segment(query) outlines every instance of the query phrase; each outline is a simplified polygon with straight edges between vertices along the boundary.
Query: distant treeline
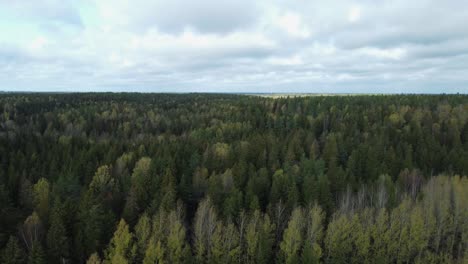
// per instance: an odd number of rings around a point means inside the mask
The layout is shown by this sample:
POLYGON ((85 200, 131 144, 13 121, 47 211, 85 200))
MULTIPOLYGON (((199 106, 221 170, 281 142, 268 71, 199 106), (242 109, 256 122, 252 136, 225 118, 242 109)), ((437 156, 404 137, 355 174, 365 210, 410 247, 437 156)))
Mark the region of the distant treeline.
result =
POLYGON ((281 98, 218 94, 174 94, 90 93, 86 94, 0 94, 0 263, 322 263, 468 263, 468 95, 325 96, 281 98))

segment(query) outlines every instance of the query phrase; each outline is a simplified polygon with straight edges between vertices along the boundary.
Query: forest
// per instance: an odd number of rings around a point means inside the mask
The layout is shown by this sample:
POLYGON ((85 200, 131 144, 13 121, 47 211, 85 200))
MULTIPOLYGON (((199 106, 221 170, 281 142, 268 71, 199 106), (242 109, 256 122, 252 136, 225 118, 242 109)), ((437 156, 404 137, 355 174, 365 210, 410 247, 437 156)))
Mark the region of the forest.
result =
POLYGON ((376 95, 284 97, 274 98, 246 95, 222 94, 56 93, 1 93, 0 99, 0 264, 85 263, 89 264, 226 263, 468 263, 468 95, 376 95))

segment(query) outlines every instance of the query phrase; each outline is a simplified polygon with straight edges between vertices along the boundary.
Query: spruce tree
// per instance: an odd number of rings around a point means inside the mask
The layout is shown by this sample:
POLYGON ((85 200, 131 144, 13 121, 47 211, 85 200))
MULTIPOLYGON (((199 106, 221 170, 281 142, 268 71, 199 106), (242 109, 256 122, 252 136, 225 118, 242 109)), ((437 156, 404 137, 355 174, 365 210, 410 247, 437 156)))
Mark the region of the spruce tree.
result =
POLYGON ((0 257, 1 263, 6 264, 22 264, 26 263, 26 254, 23 248, 22 249, 17 238, 13 236, 10 236, 8 242, 5 247, 0 253, 0 257))

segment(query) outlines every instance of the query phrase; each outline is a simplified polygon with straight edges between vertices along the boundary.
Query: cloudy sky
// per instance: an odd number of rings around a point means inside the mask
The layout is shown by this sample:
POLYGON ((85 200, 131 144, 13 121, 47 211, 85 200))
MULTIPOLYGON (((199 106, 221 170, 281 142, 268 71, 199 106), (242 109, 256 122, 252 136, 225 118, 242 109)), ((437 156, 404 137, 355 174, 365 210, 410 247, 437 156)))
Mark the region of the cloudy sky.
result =
POLYGON ((163 0, 0 0, 0 90, 21 91, 128 91, 153 92, 238 92, 423 93, 468 93, 468 0, 362 0, 358 1, 272 0, 163 0))

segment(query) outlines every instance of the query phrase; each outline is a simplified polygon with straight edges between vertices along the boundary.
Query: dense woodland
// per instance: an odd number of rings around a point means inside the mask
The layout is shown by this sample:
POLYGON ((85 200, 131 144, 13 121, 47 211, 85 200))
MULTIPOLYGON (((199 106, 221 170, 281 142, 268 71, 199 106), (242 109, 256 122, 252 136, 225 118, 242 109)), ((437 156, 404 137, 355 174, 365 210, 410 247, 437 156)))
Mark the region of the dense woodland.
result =
POLYGON ((468 107, 468 95, 319 96, 315 97, 273 98, 253 96, 204 94, 0 94, 0 263, 116 263, 462 263, 468 263, 468 107))

